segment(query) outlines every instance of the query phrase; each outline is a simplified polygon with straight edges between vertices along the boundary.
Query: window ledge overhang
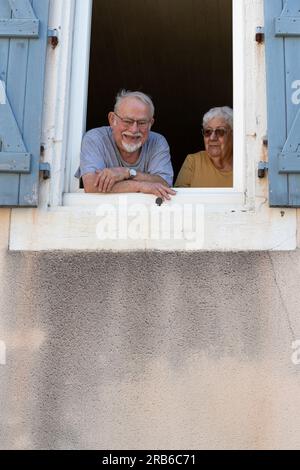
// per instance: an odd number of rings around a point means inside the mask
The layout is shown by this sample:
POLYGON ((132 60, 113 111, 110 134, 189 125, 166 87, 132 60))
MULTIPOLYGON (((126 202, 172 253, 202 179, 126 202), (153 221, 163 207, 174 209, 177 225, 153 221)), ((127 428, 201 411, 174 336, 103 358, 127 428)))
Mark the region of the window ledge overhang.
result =
POLYGON ((255 210, 244 205, 244 194, 231 190, 209 191, 185 189, 180 189, 170 202, 165 202, 160 206, 156 205, 156 196, 141 194, 116 194, 112 195, 75 193, 64 194, 64 206, 33 209, 12 209, 9 249, 13 251, 25 251, 78 250, 99 251, 103 250, 124 251, 151 250, 180 251, 202 250, 207 251, 291 250, 296 249, 297 222, 295 209, 270 208, 258 199, 255 210))

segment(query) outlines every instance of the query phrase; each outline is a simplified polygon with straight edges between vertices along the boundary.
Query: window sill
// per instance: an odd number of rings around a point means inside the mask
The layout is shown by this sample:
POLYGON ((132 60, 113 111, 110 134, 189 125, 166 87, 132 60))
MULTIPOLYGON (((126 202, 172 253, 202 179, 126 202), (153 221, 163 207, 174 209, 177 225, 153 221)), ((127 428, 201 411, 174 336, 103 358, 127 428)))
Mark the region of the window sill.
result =
MULTIPOLYGON (((172 204, 181 203, 203 204, 211 206, 215 206, 213 210, 223 212, 226 205, 229 209, 232 206, 243 206, 245 198, 243 192, 237 192, 230 188, 219 189, 217 188, 202 189, 198 188, 174 188, 177 193, 176 196, 172 198, 172 204)), ((65 193, 63 197, 63 207, 93 207, 105 203, 117 204, 120 197, 127 199, 129 203, 143 203, 149 206, 155 204, 155 200, 156 198, 150 195, 131 193, 121 195, 119 194, 86 194, 82 189, 75 193, 65 193)))
POLYGON ((92 251, 110 250, 119 251, 153 250, 180 251, 202 250, 209 251, 291 250, 296 249, 296 210, 271 209, 259 201, 255 210, 244 205, 244 194, 231 190, 211 191, 180 189, 171 202, 165 202, 159 207, 155 202, 156 198, 150 195, 138 194, 92 195, 81 192, 64 195, 63 206, 58 207, 31 209, 12 209, 9 249, 13 251, 87 250, 92 251))

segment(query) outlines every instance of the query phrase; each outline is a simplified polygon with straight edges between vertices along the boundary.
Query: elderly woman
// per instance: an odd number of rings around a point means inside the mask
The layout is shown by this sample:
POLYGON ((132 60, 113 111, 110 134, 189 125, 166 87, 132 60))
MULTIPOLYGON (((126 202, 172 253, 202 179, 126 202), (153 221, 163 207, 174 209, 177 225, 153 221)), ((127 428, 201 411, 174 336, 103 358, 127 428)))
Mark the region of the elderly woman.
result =
POLYGON ((203 118, 203 127, 202 132, 204 139, 205 151, 201 151, 187 156, 180 171, 175 184, 176 187, 233 187, 233 112, 231 108, 227 107, 216 107, 208 111, 203 118))

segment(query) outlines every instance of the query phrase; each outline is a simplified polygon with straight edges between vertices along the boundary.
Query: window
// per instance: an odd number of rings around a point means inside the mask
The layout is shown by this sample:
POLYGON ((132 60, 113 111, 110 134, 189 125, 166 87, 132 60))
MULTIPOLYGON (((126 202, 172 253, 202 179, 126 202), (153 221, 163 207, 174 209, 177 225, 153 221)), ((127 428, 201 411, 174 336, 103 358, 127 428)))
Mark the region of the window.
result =
MULTIPOLYGON (((170 145, 175 178, 188 152, 193 154, 204 147, 200 131, 202 115, 213 106, 234 105, 235 115, 235 133, 234 154, 240 157, 234 160, 234 189, 179 189, 180 193, 186 191, 229 194, 241 202, 244 189, 243 170, 244 143, 243 138, 243 66, 243 10, 241 3, 236 0, 224 0, 220 9, 220 1, 197 2, 197 8, 192 0, 187 1, 161 0, 143 3, 133 0, 126 3, 126 9, 122 8, 123 0, 112 2, 105 0, 93 3, 93 10, 90 2, 78 4, 72 75, 71 115, 76 115, 78 119, 70 121, 68 161, 65 193, 78 193, 79 186, 74 174, 78 166, 81 138, 85 130, 107 124, 107 114, 112 108, 116 92, 121 88, 140 89, 153 97, 156 108, 156 125, 152 128, 166 137, 170 145), (116 29, 115 19, 122 10, 122 20, 116 29), (85 56, 90 46, 90 65, 85 56), (233 70, 233 58, 238 67, 233 70), (233 94, 233 81, 235 85, 233 94)), ((70 196, 66 194, 65 201, 70 200, 70 196)))

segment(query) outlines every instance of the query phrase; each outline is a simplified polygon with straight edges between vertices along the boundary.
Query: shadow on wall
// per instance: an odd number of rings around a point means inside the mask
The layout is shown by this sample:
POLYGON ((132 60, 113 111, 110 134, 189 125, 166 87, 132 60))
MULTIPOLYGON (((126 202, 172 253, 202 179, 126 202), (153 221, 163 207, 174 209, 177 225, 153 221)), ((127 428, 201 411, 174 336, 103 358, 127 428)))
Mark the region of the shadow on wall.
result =
MULTIPOLYGON (((9 254, 7 261, 7 278, 4 321, 6 331, 20 336, 19 345, 11 351, 8 343, 8 353, 13 366, 6 371, 10 392, 6 423, 16 414, 23 423, 27 423, 28 439, 21 438, 22 448, 89 448, 117 442, 126 446, 124 427, 130 427, 133 419, 128 410, 129 400, 138 403, 143 392, 146 409, 156 393, 169 396, 177 388, 177 400, 181 400, 178 385, 180 377, 184 377, 193 362, 193 358, 206 357, 213 363, 226 359, 242 363, 262 360, 270 333, 270 317, 283 313, 268 253, 169 253, 150 252, 125 254, 109 253, 71 253, 9 254), (170 379, 169 384, 163 386, 158 371, 160 366, 170 379), (142 390, 141 381, 152 389, 150 396, 142 390), (129 385, 134 398, 127 397, 125 384, 129 385), (155 373, 154 364, 160 364, 155 373)), ((1 431, 10 448, 16 436, 16 425, 10 425, 11 433, 1 431)), ((135 422, 134 429, 126 429, 132 446, 134 436, 138 439, 140 423, 135 422)), ((282 334, 289 335, 284 316, 282 334)), ((155 397, 157 406, 160 400, 159 395, 155 397)))

